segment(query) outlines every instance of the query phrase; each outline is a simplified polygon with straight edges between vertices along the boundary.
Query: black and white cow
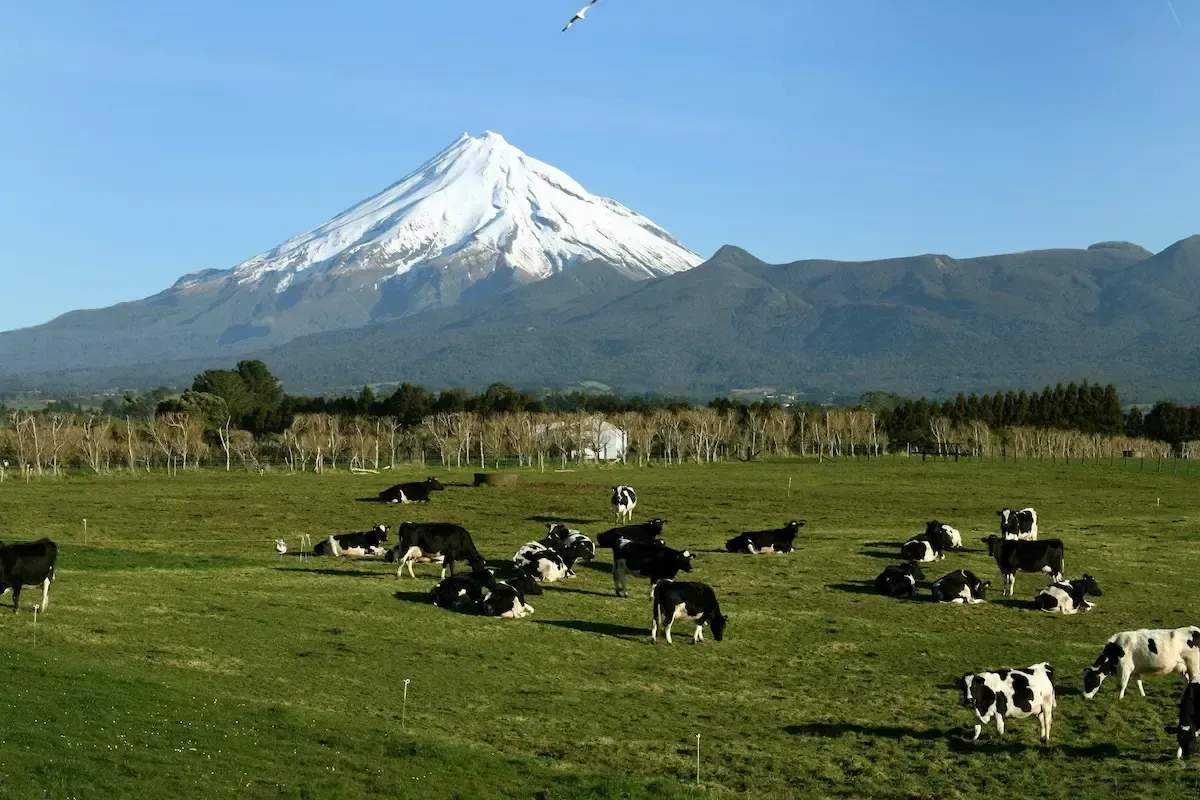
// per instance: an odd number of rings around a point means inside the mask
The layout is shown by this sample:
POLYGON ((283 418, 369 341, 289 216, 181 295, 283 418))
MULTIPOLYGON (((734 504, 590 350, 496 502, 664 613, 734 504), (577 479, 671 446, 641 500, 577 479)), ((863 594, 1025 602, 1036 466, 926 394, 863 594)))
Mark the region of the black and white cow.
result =
POLYGON ((663 527, 667 521, 657 518, 645 523, 614 528, 597 535, 595 547, 612 549, 622 539, 636 542, 649 543, 656 541, 661 541, 663 527))
POLYGON ((1200 728, 1200 683, 1188 681, 1180 701, 1178 724, 1165 726, 1165 731, 1176 736, 1178 744, 1177 751, 1177 760, 1190 756, 1196 741, 1198 728, 1200 728))
POLYGON ((943 550, 952 549, 961 549, 963 546, 961 534, 958 530, 937 520, 927 521, 925 536, 931 541, 942 542, 943 550))
POLYGON ((468 613, 475 613, 479 604, 482 600, 488 583, 481 573, 471 572, 450 576, 439 582, 430 592, 433 604, 440 608, 468 613))
POLYGON ((569 529, 559 523, 549 523, 547 535, 538 543, 553 550, 562 557, 568 569, 572 570, 576 563, 594 560, 596 547, 590 538, 576 530, 569 529))
POLYGON ((1064 576, 1065 555, 1063 541, 1056 539, 1037 541, 1022 541, 1000 538, 994 535, 981 539, 988 546, 989 556, 994 558, 1003 577, 1003 596, 1011 596, 1014 591, 1016 572, 1040 572, 1049 574, 1052 581, 1062 581, 1064 576))
POLYGON ((57 553, 57 546, 51 539, 44 538, 36 541, 7 545, 0 541, 0 596, 11 588, 13 595, 13 612, 17 613, 19 609, 19 597, 23 586, 42 586, 42 599, 38 609, 44 612, 48 605, 48 590, 55 576, 57 553))
POLYGON ((1118 633, 1107 641, 1094 665, 1084 670, 1084 696, 1089 699, 1095 696, 1103 682, 1109 675, 1116 675, 1120 683, 1119 698, 1123 698, 1130 680, 1135 679, 1139 692, 1145 697, 1142 675, 1165 675, 1182 672, 1188 681, 1200 680, 1200 627, 1191 626, 1176 629, 1156 630, 1144 629, 1118 633))
POLYGON ((694 644, 703 641, 703 625, 708 624, 716 641, 722 641, 729 617, 722 614, 716 595, 710 586, 697 582, 678 582, 666 578, 655 585, 652 592, 652 626, 651 633, 652 643, 656 643, 660 624, 665 627, 666 643, 671 644, 671 628, 675 620, 685 619, 697 622, 693 638, 694 644))
POLYGON ((633 487, 626 485, 619 485, 614 487, 611 502, 614 513, 619 523, 624 522, 631 523, 633 511, 637 504, 637 495, 633 487))
POLYGON ((1085 574, 1082 578, 1068 581, 1059 581, 1042 590, 1035 598, 1035 607, 1046 612, 1055 612, 1069 615, 1089 610, 1095 605, 1085 599, 1085 595, 1102 596, 1103 593, 1098 584, 1092 576, 1085 574))
POLYGON ((942 603, 951 603, 974 604, 986 602, 986 591, 991 582, 980 580, 973 572, 960 569, 946 575, 934 582, 931 588, 934 601, 942 603))
POLYGON ((907 563, 888 567, 875 579, 875 590, 881 594, 893 597, 915 597, 917 593, 916 582, 925 578, 924 573, 918 565, 913 563, 907 563))
POLYGON ((794 520, 789 522, 782 528, 769 530, 744 532, 726 542, 726 549, 732 553, 766 554, 773 553, 787 554, 794 551, 794 541, 800 528, 807 524, 805 520, 794 520))
MULTIPOLYGON (((496 580, 502 581, 514 587, 525 596, 534 596, 543 594, 536 572, 536 566, 532 564, 519 565, 512 561, 506 561, 497 563, 489 563, 486 568, 486 572, 496 580)), ((474 570, 472 574, 478 574, 474 570)))
POLYGON ((403 522, 397 532, 399 544, 388 552, 387 561, 399 563, 396 578, 400 579, 403 568, 407 563, 410 577, 416 578, 411 564, 427 558, 431 560, 438 556, 442 557, 442 580, 448 573, 453 574, 454 563, 459 560, 466 560, 476 569, 483 569, 486 565, 465 528, 456 524, 440 522, 403 522))
POLYGON ((1027 508, 1015 512, 1010 509, 1006 508, 996 512, 1000 518, 1000 528, 1001 536, 1006 539, 1031 540, 1038 540, 1037 513, 1033 508, 1027 508))
POLYGON ((691 552, 674 550, 661 543, 648 544, 626 540, 621 540, 613 550, 614 563, 613 574, 614 588, 617 596, 629 597, 626 585, 626 575, 630 572, 636 575, 649 578, 652 591, 655 584, 662 580, 675 578, 679 572, 692 572, 692 557, 691 552))
POLYGON ((1053 711, 1055 706, 1055 688, 1053 684, 1053 668, 1047 663, 1040 663, 1027 668, 967 674, 962 677, 963 705, 975 712, 974 741, 979 738, 983 725, 994 719, 999 733, 1003 737, 1006 717, 1022 718, 1036 715, 1039 719, 1042 742, 1049 744, 1053 711))
POLYGON ((925 534, 921 534, 909 540, 902 545, 900 551, 901 558, 914 563, 921 563, 939 561, 944 559, 945 555, 947 537, 943 537, 940 532, 931 537, 925 534))
POLYGON ((404 504, 420 502, 429 502, 431 498, 431 493, 435 491, 444 491, 445 487, 434 477, 429 477, 425 481, 401 483, 391 487, 379 493, 379 498, 382 502, 392 504, 404 504))
POLYGON ((520 548, 515 555, 513 561, 519 566, 529 566, 533 575, 543 583, 553 583, 570 577, 574 577, 575 573, 566 565, 562 556, 552 549, 546 547, 537 542, 530 542, 520 548))
POLYGON ((313 548, 313 556, 372 556, 384 554, 386 549, 381 546, 388 539, 387 526, 383 525, 377 525, 369 531, 332 535, 316 544, 313 548))
POLYGON ((526 602, 525 598, 521 591, 512 585, 503 581, 494 580, 486 590, 482 599, 478 605, 480 614, 485 616, 507 618, 522 618, 528 614, 534 613, 534 608, 526 602))

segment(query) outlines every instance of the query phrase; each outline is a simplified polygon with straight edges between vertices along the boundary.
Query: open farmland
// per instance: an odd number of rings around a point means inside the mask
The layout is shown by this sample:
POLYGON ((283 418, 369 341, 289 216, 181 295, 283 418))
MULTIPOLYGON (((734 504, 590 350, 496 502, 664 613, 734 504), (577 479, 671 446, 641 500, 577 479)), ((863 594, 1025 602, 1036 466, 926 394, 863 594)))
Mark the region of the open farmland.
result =
POLYGON ((0 483, 0 537, 9 542, 48 536, 60 543, 58 576, 35 634, 30 587, 18 616, 1 612, 0 797, 387 797, 694 797, 696 734, 702 737, 702 785, 708 796, 1146 798, 1193 795, 1200 787, 1200 761, 1178 764, 1163 725, 1174 720, 1183 678, 1151 678, 1119 703, 1111 681, 1092 702, 1080 695, 1080 675, 1112 632, 1141 627, 1175 627, 1200 621, 1200 471, 1158 474, 1152 464, 940 463, 890 459, 524 473, 516 489, 467 489, 468 472, 436 472, 450 487, 426 507, 359 502, 395 481, 425 477, 413 469, 387 476, 198 472, 0 483), (394 580, 394 567, 380 562, 275 556, 272 541, 354 530, 411 519, 461 521, 486 557, 503 558, 544 533, 543 520, 563 520, 593 536, 611 525, 608 492, 618 482, 638 487, 637 521, 663 516, 668 544, 696 552, 694 579, 712 584, 731 618, 725 641, 691 645, 691 624, 677 623, 675 645, 650 646, 647 581, 631 579, 628 600, 612 596, 609 552, 531 602, 537 613, 523 620, 485 619, 436 609, 424 601, 438 568, 417 565, 418 580, 394 580), (1027 606, 1046 578, 1020 574, 1014 600, 999 598, 999 575, 979 538, 995 531, 997 508, 1036 506, 1042 538, 1064 539, 1068 577, 1092 573, 1105 591, 1094 612, 1073 618, 1039 614, 1027 606), (1045 661, 1056 668, 1059 699, 1051 747, 1038 744, 1036 720, 1012 720, 1003 744, 992 726, 975 745, 954 682, 964 672, 1045 661), (962 530, 966 549, 927 569, 928 581, 963 566, 995 582, 991 603, 965 607, 887 599, 870 593, 869 580, 898 558, 898 545, 935 517, 962 530), (808 519, 792 556, 727 555, 722 544, 736 531, 776 526, 792 518, 808 519), (402 725, 403 680, 411 681, 402 725))

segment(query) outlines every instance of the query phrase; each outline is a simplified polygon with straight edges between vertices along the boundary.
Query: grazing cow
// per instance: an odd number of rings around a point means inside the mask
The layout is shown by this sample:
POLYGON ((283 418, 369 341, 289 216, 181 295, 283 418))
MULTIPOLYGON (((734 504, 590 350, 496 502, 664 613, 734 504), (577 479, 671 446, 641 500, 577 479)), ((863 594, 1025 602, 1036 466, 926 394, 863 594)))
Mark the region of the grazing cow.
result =
POLYGON ((932 562, 944 559, 945 553, 939 542, 931 540, 922 534, 904 543, 901 547, 900 552, 901 558, 911 562, 932 562))
POLYGON ((455 524, 440 522, 429 522, 423 523, 403 522, 397 532, 399 544, 389 552, 387 560, 400 563, 395 577, 399 578, 406 563, 411 577, 415 578, 412 566, 413 562, 426 558, 442 557, 442 580, 448 573, 453 574, 454 563, 458 560, 467 560, 475 569, 482 569, 486 565, 465 528, 455 524))
POLYGON ((0 596, 11 588, 13 593, 13 614, 19 611, 19 597, 23 586, 42 586, 42 598, 39 608, 43 612, 48 606, 48 591, 56 570, 57 546, 51 539, 44 538, 36 541, 7 545, 0 541, 0 596))
POLYGON ((1038 536, 1037 519, 1037 514, 1033 507, 1014 512, 1006 508, 997 512, 1000 519, 1000 526, 1001 536, 1006 539, 1031 540, 1037 540, 1038 536))
POLYGON ((637 496, 633 487, 626 485, 614 486, 611 501, 612 507, 619 523, 623 522, 632 523, 632 513, 637 503, 637 496))
POLYGON ((988 546, 989 556, 994 558, 1003 577, 1003 596, 1010 596, 1014 593, 1016 572, 1041 572, 1048 573, 1053 581, 1062 581, 1065 561, 1064 546, 1062 541, 1057 539, 1038 541, 1020 541, 1000 538, 993 535, 981 540, 988 546))
POLYGON ((486 578, 479 573, 471 572, 451 576, 439 582, 430 592, 433 604, 440 608, 474 613, 477 609, 478 604, 482 601, 487 584, 486 578))
POLYGON ((1094 665, 1084 670, 1084 696, 1089 699, 1095 696, 1106 677, 1115 674, 1120 682, 1119 699, 1124 697, 1130 679, 1135 679, 1139 691, 1144 698, 1145 694, 1141 675, 1165 675, 1178 672, 1183 673, 1189 682, 1200 679, 1200 627, 1192 626, 1168 630, 1152 630, 1144 629, 1119 633, 1108 639, 1094 665))
POLYGON ((354 556, 377 555, 384 553, 384 549, 381 545, 388 539, 387 526, 383 525, 378 525, 369 531, 363 532, 333 535, 313 546, 313 556, 320 556, 330 555, 337 557, 348 555, 354 556))
POLYGON ((621 539, 637 542, 650 543, 661 540, 663 527, 667 521, 657 518, 648 522, 635 525, 631 525, 614 528, 599 534, 596 539, 596 547, 612 549, 621 539))
POLYGON ((661 543, 647 544, 622 539, 613 550, 614 563, 613 576, 615 595, 629 597, 626 585, 626 574, 630 572, 640 576, 650 578, 651 592, 655 584, 664 579, 674 579, 680 571, 692 572, 691 554, 688 550, 680 551, 672 549, 661 543))
POLYGON ((526 602, 522 593, 515 587, 505 582, 493 580, 479 604, 479 610, 482 615, 486 616, 508 618, 521 618, 534 612, 534 608, 526 602))
POLYGON ((1197 731, 1200 726, 1200 683, 1190 682, 1186 686, 1180 702, 1178 724, 1165 726, 1165 731, 1176 736, 1178 744, 1177 753, 1177 759, 1181 759, 1191 755, 1197 736, 1197 731))
POLYGON ((431 493, 435 491, 444 491, 445 487, 434 477, 429 477, 425 481, 401 483, 379 493, 379 498, 382 502, 392 504, 404 504, 420 502, 429 502, 431 493))
POLYGON ((1103 592, 1092 576, 1085 574, 1082 578, 1073 580, 1056 582, 1039 593, 1034 602, 1038 609, 1047 612, 1058 612, 1064 614, 1074 614, 1092 609, 1094 604, 1085 600, 1085 595, 1101 596, 1103 592))
POLYGON ((512 561, 519 566, 527 566, 531 568, 531 574, 544 583, 553 583, 569 577, 574 577, 575 573, 567 566, 563 558, 555 551, 536 542, 530 542, 519 549, 512 561))
POLYGON ((958 530, 939 521, 935 520, 927 522, 927 528, 924 535, 931 541, 939 541, 945 543, 943 549, 961 549, 963 546, 961 534, 958 530))
POLYGON ((946 575, 934 582, 931 588, 934 601, 942 603, 951 603, 974 604, 986 602, 986 591, 992 582, 980 580, 973 572, 960 569, 946 575))
POLYGON ((726 542, 726 549, 732 553, 742 553, 757 554, 780 553, 784 554, 794 552, 794 541, 800 528, 807 523, 803 520, 797 521, 793 520, 781 528, 771 530, 744 532, 726 542))
POLYGON ((964 706, 973 709, 976 719, 973 739, 978 740, 983 726, 994 717, 999 734, 1003 738, 1006 716, 1021 718, 1036 715, 1040 722, 1042 742, 1049 744, 1053 710, 1055 706, 1055 689, 1053 683, 1053 668, 1047 663, 1040 663, 1027 668, 968 674, 961 679, 964 706))
POLYGON ((693 643, 703 642, 703 625, 708 624, 716 641, 722 641, 728 618, 722 614, 716 595, 710 586, 697 582, 679 582, 667 579, 655 584, 652 593, 652 643, 656 643, 660 622, 665 625, 665 636, 667 643, 671 644, 671 628, 675 620, 685 619, 696 621, 693 643))
POLYGON ((876 578, 875 585, 876 591, 887 596, 896 597, 906 596, 915 597, 917 593, 916 581, 925 579, 925 575, 918 565, 911 563, 906 563, 901 565, 889 566, 876 578))

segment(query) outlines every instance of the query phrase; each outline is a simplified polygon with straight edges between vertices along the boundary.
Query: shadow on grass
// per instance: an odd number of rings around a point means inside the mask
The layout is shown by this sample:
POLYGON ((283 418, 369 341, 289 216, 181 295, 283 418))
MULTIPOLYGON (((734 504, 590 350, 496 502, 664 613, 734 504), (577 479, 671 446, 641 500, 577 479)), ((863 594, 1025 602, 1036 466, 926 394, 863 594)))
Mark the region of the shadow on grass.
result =
POLYGON ((537 624, 547 625, 574 630, 629 640, 648 638, 649 634, 648 628, 641 628, 618 624, 578 620, 538 620, 537 624))
POLYGON ((897 726, 874 726, 851 723, 810 723, 784 726, 784 731, 790 735, 829 738, 838 738, 849 735, 857 735, 877 738, 898 739, 909 738, 928 741, 944 740, 952 751, 963 753, 1004 754, 1017 754, 1032 750, 1061 753, 1073 758, 1106 759, 1120 757, 1120 749, 1113 742, 1083 746, 1056 744, 1052 742, 1049 746, 991 740, 971 741, 968 728, 945 730, 930 729, 919 730, 897 726))
POLYGON ((388 576, 387 571, 371 571, 351 569, 343 569, 321 568, 312 569, 301 567, 288 567, 280 566, 275 569, 282 572, 324 575, 343 577, 370 577, 379 578, 388 576))
POLYGON ((867 547, 890 547, 899 548, 905 543, 901 541, 875 541, 871 542, 862 543, 867 547))
POLYGON ((605 597, 610 597, 614 595, 610 592, 600 592, 582 589, 578 589, 555 585, 546 585, 543 590, 548 593, 560 593, 591 595, 605 597))
POLYGON ((881 738, 901 739, 906 737, 925 740, 943 740, 952 738, 954 732, 938 730, 917 730, 896 726, 870 726, 851 723, 810 723, 799 725, 789 725, 784 727, 784 731, 794 736, 809 736, 827 738, 838 738, 848 735, 860 735, 881 738))
POLYGON ((541 515, 531 516, 526 518, 527 521, 546 523, 577 524, 585 525, 590 524, 598 524, 602 520, 577 518, 560 517, 541 515))
POLYGON ((891 560, 901 560, 900 552, 896 552, 873 550, 858 551, 858 555, 891 560))
POLYGON ((433 603, 429 592, 398 591, 393 594, 394 599, 402 601, 428 605, 433 603))
POLYGON ((593 570, 611 574, 613 570, 613 566, 611 563, 595 561, 591 561, 584 563, 586 567, 593 570))
POLYGON ((1005 607, 1026 610, 1037 610, 1036 606, 1032 600, 1019 599, 1012 597, 999 597, 987 600, 989 603, 1005 607))
POLYGON ((364 503, 384 504, 377 495, 372 497, 360 497, 355 499, 355 502, 364 503))

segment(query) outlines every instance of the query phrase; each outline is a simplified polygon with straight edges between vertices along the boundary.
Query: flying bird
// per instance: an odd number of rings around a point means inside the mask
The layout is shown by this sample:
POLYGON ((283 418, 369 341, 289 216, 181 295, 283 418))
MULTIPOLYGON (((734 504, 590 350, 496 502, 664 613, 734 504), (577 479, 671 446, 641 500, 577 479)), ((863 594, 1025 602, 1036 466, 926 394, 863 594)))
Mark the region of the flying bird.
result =
POLYGON ((587 11, 598 1, 596 0, 590 0, 590 2, 573 16, 562 30, 565 32, 576 22, 584 19, 587 11))
POLYGON ((287 547, 286 542, 282 539, 276 540, 276 549, 280 556, 283 556, 287 551, 287 547))

